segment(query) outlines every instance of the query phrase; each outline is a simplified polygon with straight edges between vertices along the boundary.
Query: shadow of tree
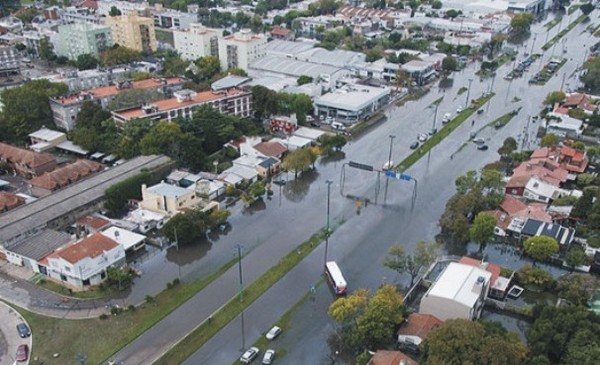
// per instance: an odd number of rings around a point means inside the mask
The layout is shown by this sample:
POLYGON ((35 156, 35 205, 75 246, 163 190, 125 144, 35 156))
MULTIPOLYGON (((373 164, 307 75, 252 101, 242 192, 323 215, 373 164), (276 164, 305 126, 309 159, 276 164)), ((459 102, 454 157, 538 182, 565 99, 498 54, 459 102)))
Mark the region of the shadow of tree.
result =
POLYGON ((293 180, 289 180, 286 184, 283 191, 284 196, 290 201, 295 202, 301 201, 305 197, 308 192, 310 188, 311 183, 315 181, 318 178, 319 174, 316 170, 309 170, 301 174, 298 178, 293 180))

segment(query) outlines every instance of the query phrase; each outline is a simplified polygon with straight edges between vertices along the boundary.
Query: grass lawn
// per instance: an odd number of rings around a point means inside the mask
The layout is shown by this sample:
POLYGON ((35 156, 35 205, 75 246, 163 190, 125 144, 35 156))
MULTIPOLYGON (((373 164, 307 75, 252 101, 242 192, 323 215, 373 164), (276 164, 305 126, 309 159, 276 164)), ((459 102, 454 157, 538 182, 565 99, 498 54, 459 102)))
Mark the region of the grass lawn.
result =
POLYGON ((562 21, 562 17, 560 16, 558 16, 544 25, 544 27, 545 27, 549 30, 553 28, 557 25, 562 21))
POLYGON ((286 274, 322 242, 324 238, 324 232, 317 232, 309 240, 303 243, 284 257, 280 261, 244 290, 243 295, 243 302, 239 301, 238 297, 233 298, 218 311, 213 315, 211 323, 203 322, 194 330, 184 338, 158 360, 153 365, 175 365, 180 364, 190 356, 213 336, 236 317, 244 309, 248 307, 251 303, 262 295, 274 284, 286 274))
POLYGON ((110 315, 104 320, 98 318, 92 319, 72 320, 53 318, 39 315, 17 307, 18 312, 29 322, 35 337, 32 355, 31 365, 62 365, 66 363, 72 363, 75 355, 80 352, 88 356, 88 364, 100 364, 174 310, 238 262, 233 260, 211 275, 199 280, 187 283, 182 283, 157 295, 153 303, 145 303, 133 311, 127 310, 116 316, 110 315), (51 357, 55 353, 60 353, 60 357, 56 358, 51 357))
POLYGON ((446 125, 437 133, 430 138, 411 154, 402 161, 396 168, 396 170, 401 172, 405 171, 419 160, 423 156, 463 123, 467 119, 495 95, 493 93, 485 97, 480 98, 474 106, 463 111, 446 125))
POLYGON ((457 91, 457 95, 461 95, 469 89, 466 87, 462 87, 457 91))
POLYGON ((542 46, 542 49, 545 51, 552 47, 558 41, 578 24, 586 19, 587 17, 586 15, 582 15, 576 19, 571 23, 564 29, 562 30, 555 36, 552 39, 542 46))
POLYGON ((53 281, 47 279, 43 279, 36 284, 45 289, 56 293, 60 295, 74 298, 83 299, 93 299, 105 297, 110 295, 114 292, 110 289, 102 290, 97 287, 93 289, 82 291, 73 291, 53 281))
POLYGON ((518 114, 518 113, 511 112, 506 114, 505 114, 489 123, 488 124, 487 126, 489 126, 497 128, 501 128, 505 126, 510 120, 518 114), (498 123, 498 127, 496 127, 497 122, 498 123))

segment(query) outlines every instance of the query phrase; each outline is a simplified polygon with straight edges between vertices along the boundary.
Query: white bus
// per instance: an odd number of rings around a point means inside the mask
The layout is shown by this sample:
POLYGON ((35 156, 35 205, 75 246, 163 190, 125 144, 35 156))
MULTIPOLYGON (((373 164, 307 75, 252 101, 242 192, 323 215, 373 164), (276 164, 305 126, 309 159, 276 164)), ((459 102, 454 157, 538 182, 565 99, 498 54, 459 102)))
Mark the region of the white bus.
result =
POLYGON ((342 295, 346 294, 347 290, 347 284, 338 266, 335 261, 327 261, 325 267, 325 273, 327 277, 330 284, 337 295, 342 295))

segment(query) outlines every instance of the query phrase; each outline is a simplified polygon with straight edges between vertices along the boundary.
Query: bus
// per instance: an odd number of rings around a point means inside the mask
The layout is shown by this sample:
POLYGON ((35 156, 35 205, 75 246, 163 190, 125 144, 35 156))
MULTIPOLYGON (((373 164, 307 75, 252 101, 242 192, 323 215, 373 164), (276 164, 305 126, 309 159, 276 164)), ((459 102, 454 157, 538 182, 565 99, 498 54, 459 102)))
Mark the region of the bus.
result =
POLYGON ((327 261, 325 267, 325 273, 331 286, 333 289, 336 295, 345 295, 347 291, 347 284, 338 266, 335 261, 327 261))

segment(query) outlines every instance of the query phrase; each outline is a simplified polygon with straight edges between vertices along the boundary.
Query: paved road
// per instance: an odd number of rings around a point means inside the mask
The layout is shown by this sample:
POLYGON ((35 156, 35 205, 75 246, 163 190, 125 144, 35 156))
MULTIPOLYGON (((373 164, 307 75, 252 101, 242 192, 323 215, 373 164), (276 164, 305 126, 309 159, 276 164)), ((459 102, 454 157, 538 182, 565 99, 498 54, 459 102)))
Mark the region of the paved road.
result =
MULTIPOLYGON (((25 339, 20 338, 16 328, 17 324, 24 322, 26 323, 24 319, 11 307, 0 300, 0 365, 11 365, 16 364, 15 358, 17 347, 21 344, 27 344, 31 350, 32 344, 32 336, 25 339)), ((19 362, 19 364, 27 365, 29 363, 29 359, 27 362, 19 362)))
MULTIPOLYGON (((420 239, 432 239, 439 232, 437 221, 448 198, 455 192, 453 180, 471 169, 478 169, 497 158, 496 151, 506 137, 527 134, 532 142, 536 123, 525 129, 528 115, 537 115, 547 92, 560 88, 562 74, 544 87, 528 86, 528 76, 509 82, 500 78, 510 69, 506 66, 498 72, 494 88, 497 95, 487 107, 484 115, 474 117, 476 125, 464 124, 430 154, 408 171, 420 181, 417 210, 410 212, 410 185, 390 185, 387 206, 373 205, 362 210, 360 216, 354 215, 331 237, 330 257, 338 261, 352 286, 375 288, 382 282, 391 281, 407 284, 406 278, 400 278, 382 265, 388 247, 394 243, 403 243, 410 251, 420 239), (471 131, 478 130, 486 123, 518 107, 522 108, 518 116, 500 131, 489 128, 482 130, 479 135, 485 138, 491 148, 486 152, 477 151, 472 143, 461 149, 471 131), (514 96, 523 100, 515 103, 514 96), (454 158, 448 159, 453 152, 454 158)), ((233 322, 187 360, 185 364, 214 363, 222 364, 233 363, 240 354, 242 343, 247 347, 261 335, 294 303, 306 294, 311 285, 319 281, 323 257, 322 246, 247 310, 244 317, 244 336, 241 335, 241 317, 233 322)), ((321 285, 314 299, 305 303, 296 314, 292 330, 273 343, 273 349, 287 349, 285 364, 307 364, 330 363, 331 350, 326 343, 333 327, 325 311, 332 298, 326 285, 321 285)), ((439 97, 435 92, 420 101, 391 112, 390 120, 357 142, 355 147, 346 148, 347 157, 376 165, 386 160, 387 144, 383 142, 390 133, 397 134, 393 151, 394 160, 399 160, 409 152, 406 146, 415 138, 417 132, 427 131, 433 118, 428 119, 426 106, 439 97), (364 150, 370 151, 368 155, 362 154, 364 150)), ((466 97, 454 97, 459 87, 466 85, 469 74, 468 69, 450 90, 446 91, 446 97, 439 109, 439 114, 450 111, 463 103, 466 97)), ((353 180, 345 188, 368 196, 372 190, 365 173, 355 172, 353 180)), ((488 81, 482 83, 474 82, 471 95, 476 96, 488 88, 488 81)), ((575 61, 567 63, 561 71, 569 76, 577 65, 575 61)), ((588 37, 580 36, 577 28, 571 32, 579 39, 588 37)), ((531 67, 532 71, 540 67, 541 59, 531 67)))

